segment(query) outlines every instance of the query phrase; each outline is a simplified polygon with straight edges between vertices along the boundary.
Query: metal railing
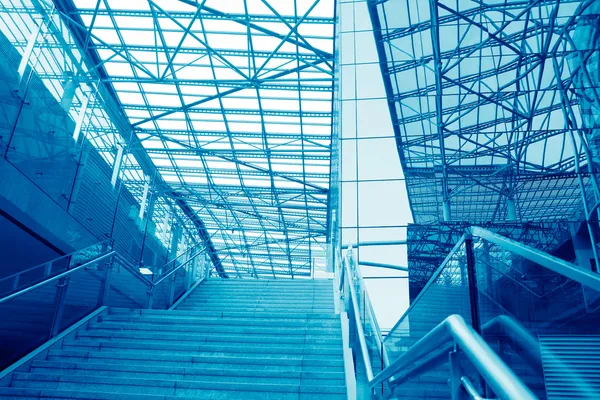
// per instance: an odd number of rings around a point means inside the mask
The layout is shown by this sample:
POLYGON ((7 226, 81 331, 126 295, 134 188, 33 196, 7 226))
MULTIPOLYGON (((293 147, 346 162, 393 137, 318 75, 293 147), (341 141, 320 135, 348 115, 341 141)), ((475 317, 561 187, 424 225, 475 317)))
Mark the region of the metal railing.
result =
MULTIPOLYGON (((450 361, 451 375, 450 379, 452 399, 459 399, 465 382, 471 382, 463 373, 458 357, 459 350, 464 354, 494 392, 503 399, 518 400, 537 400, 537 398, 479 335, 458 315, 452 315, 447 318, 373 379, 369 383, 370 387, 389 381, 398 384, 415 376, 437 364, 446 361, 449 353, 450 361)), ((470 389, 476 392, 474 387, 470 384, 470 389)))
POLYGON ((352 250, 351 245, 346 255, 341 261, 341 265, 335 269, 336 288, 348 317, 350 329, 354 331, 350 345, 355 354, 360 354, 360 359, 364 365, 365 378, 368 382, 374 378, 374 368, 382 369, 389 365, 389 357, 383 342, 383 338, 359 267, 352 256, 352 250))
POLYGON ((148 279, 146 275, 140 274, 138 269, 118 254, 116 256, 117 265, 124 268, 146 287, 146 305, 148 309, 155 308, 157 302, 156 298, 158 293, 163 294, 158 301, 160 308, 169 308, 177 299, 184 292, 190 288, 193 284, 199 280, 208 279, 210 265, 205 259, 203 265, 198 265, 197 261, 204 252, 198 251, 186 260, 162 275, 155 281, 148 279), (181 283, 179 293, 176 290, 179 283, 181 283), (167 285, 166 290, 159 290, 167 285), (191 268, 187 267, 191 264, 191 268))
POLYGON ((177 300, 207 277, 207 263, 200 264, 195 261, 201 254, 191 257, 155 282, 151 282, 115 251, 111 250, 78 265, 8 295, 0 299, 0 314, 3 328, 0 332, 0 352, 3 356, 0 360, 0 370, 58 334, 100 307, 153 308, 169 309, 177 300), (24 328, 26 335, 18 335, 24 328))
POLYGON ((108 239, 95 244, 59 257, 32 267, 7 276, 0 279, 0 295, 14 292, 22 288, 27 287, 53 276, 83 264, 113 250, 113 244, 112 240, 108 239))
MULTIPOLYGON (((371 389, 381 385, 388 390, 449 360, 452 372, 450 379, 453 399, 468 397, 478 399, 483 399, 470 377, 462 373, 461 366, 457 360, 458 354, 464 354, 477 373, 477 380, 484 379, 479 388, 490 387, 498 397, 504 399, 537 399, 536 395, 513 373, 511 369, 481 336, 490 337, 497 335, 508 339, 505 343, 513 347, 532 368, 542 371, 541 355, 538 341, 525 327, 509 315, 500 315, 484 323, 480 324, 477 293, 485 294, 484 288, 478 288, 475 273, 475 246, 481 246, 484 241, 504 249, 515 257, 519 257, 595 290, 600 291, 600 277, 573 264, 557 258, 539 250, 478 227, 471 227, 461 238, 434 273, 428 282, 400 319, 383 339, 375 318, 359 269, 354 265, 351 245, 335 271, 339 290, 345 302, 345 308, 355 325, 349 336, 355 335, 353 350, 356 359, 362 359, 362 369, 371 389), (398 330, 400 334, 407 329, 408 317, 416 308, 436 280, 456 279, 456 274, 464 274, 463 282, 470 306, 469 310, 474 326, 470 326, 461 315, 450 315, 390 363, 385 343, 391 339, 398 330), (375 332, 374 336, 382 342, 379 355, 384 367, 381 373, 374 374, 369 336, 366 332, 365 323, 371 324, 375 332), (474 246, 473 235, 478 240, 474 246), (364 291, 363 298, 357 293, 364 291)), ((478 259, 482 267, 490 264, 478 259)), ((500 275, 507 276, 503 271, 494 271, 500 275)), ((479 247, 479 255, 484 250, 479 247)))
POLYGON ((600 292, 600 278, 597 274, 544 252, 485 229, 483 228, 474 226, 469 229, 470 233, 517 255, 547 269, 597 291, 600 292))

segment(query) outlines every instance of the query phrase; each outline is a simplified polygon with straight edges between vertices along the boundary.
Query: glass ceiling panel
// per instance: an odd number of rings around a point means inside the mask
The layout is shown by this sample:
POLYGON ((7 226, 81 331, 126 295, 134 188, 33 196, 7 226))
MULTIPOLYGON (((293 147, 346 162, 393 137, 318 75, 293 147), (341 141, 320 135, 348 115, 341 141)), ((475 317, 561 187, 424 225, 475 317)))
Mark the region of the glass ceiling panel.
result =
POLYGON ((263 1, 166 1, 74 0, 69 15, 79 17, 91 39, 90 51, 97 53, 122 109, 163 177, 204 222, 227 270, 256 274, 310 275, 312 260, 323 256, 327 221, 326 214, 331 148, 333 49, 333 0, 283 2, 263 1))
MULTIPOLYGON (((141 144, 171 190, 170 201, 160 202, 159 207, 168 207, 171 201, 191 210, 201 219, 227 273, 260 276, 310 276, 313 264, 323 265, 327 227, 327 208, 331 159, 334 9, 334 0, 269 1, 265 0, 178 0, 0 0, 0 27, 19 51, 24 51, 32 31, 41 24, 45 14, 51 16, 67 41, 57 40, 57 31, 43 33, 44 40, 37 44, 35 70, 59 101, 63 93, 65 75, 78 70, 64 59, 65 47, 77 58, 84 58, 84 73, 96 80, 91 84, 106 89, 141 144)), ((87 112, 92 114, 83 131, 111 166, 114 161, 121 126, 112 120, 101 96, 87 112)), ((122 177, 139 201, 146 177, 136 157, 130 154, 125 158, 122 177)), ((81 104, 86 86, 80 85, 74 103, 81 104)))
POLYGON ((508 1, 441 0, 428 2, 419 0, 391 0, 369 3, 378 47, 378 53, 411 205, 416 222, 430 223, 442 220, 484 222, 503 220, 535 221, 553 219, 577 219, 582 209, 582 198, 592 204, 598 201, 597 185, 589 168, 589 158, 599 156, 586 146, 587 141, 595 142, 593 124, 581 117, 594 112, 581 110, 598 100, 597 77, 598 47, 592 44, 598 33, 599 2, 595 0, 544 1, 540 2, 508 1))

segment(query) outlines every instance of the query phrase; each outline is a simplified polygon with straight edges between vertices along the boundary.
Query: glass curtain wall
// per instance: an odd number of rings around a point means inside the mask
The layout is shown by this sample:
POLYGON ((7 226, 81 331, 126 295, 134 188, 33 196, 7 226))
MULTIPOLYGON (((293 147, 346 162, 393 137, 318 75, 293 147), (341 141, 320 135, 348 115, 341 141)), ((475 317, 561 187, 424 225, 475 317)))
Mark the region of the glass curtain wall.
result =
POLYGON ((392 326, 408 305, 406 272, 387 268, 379 268, 368 265, 383 264, 390 267, 406 267, 406 246, 397 243, 406 240, 406 226, 412 219, 408 204, 403 176, 391 122, 369 15, 366 1, 353 1, 343 0, 338 2, 337 47, 338 55, 337 74, 338 78, 336 127, 338 134, 339 170, 338 183, 340 192, 339 203, 339 228, 342 247, 352 245, 354 258, 361 267, 374 307, 383 330, 392 326))

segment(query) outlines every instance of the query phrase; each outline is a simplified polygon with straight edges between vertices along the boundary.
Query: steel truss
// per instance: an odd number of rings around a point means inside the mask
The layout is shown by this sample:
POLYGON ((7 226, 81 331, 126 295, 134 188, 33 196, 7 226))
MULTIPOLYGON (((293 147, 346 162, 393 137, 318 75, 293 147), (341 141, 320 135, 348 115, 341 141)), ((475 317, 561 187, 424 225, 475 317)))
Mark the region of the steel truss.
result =
POLYGON ((421 223, 440 221, 529 221, 574 219, 597 220, 595 210, 600 198, 593 160, 599 155, 592 145, 595 127, 588 115, 594 114, 598 120, 597 34, 599 2, 594 0, 564 1, 511 1, 499 2, 390 0, 386 2, 369 2, 386 88, 415 221, 421 223))
POLYGON ((126 159, 120 170, 121 177, 135 196, 141 199, 147 182, 158 182, 154 190, 159 196, 156 224, 168 216, 168 206, 189 232, 197 232, 213 257, 212 262, 230 276, 310 276, 315 260, 325 256, 332 131, 333 48, 334 3, 326 0, 299 0, 277 3, 264 0, 256 2, 139 0, 128 2, 113 0, 32 0, 0 0, 1 28, 15 47, 25 54, 35 29, 41 30, 34 47, 36 73, 59 99, 64 96, 67 80, 77 82, 72 115, 80 113, 86 97, 90 97, 83 132, 112 166, 118 146, 126 146, 126 159))
POLYGON ((475 223, 504 221, 517 222, 563 220, 586 221, 598 262, 597 237, 600 194, 598 183, 600 108, 598 65, 599 52, 600 0, 557 1, 546 0, 530 1, 511 0, 502 2, 390 0, 385 2, 368 1, 400 156, 404 170, 411 208, 417 223, 464 221, 475 223))

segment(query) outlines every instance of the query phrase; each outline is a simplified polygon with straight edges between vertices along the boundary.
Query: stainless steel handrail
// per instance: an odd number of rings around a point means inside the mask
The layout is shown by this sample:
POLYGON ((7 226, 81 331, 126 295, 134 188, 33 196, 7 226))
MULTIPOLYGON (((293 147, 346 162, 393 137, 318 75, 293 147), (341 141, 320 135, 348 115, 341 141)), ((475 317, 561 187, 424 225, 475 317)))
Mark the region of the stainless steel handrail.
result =
POLYGON ((527 259, 548 269, 600 292, 600 277, 596 274, 590 271, 584 269, 576 265, 560 259, 544 252, 482 228, 474 226, 469 229, 473 236, 482 238, 496 245, 517 255, 527 259))
POLYGON ((115 259, 119 260, 120 265, 124 267, 134 276, 143 283, 149 286, 152 286, 152 282, 144 275, 140 273, 140 271, 127 260, 122 256, 120 254, 116 253, 115 255, 115 259))
POLYGON ((364 284, 362 273, 359 266, 355 264, 355 273, 358 279, 359 285, 363 292, 365 297, 364 301, 367 314, 370 322, 374 329, 378 347, 381 353, 383 361, 384 367, 388 366, 390 361, 388 356, 387 349, 384 344, 383 337, 371 302, 369 297, 368 292, 364 284))
POLYGON ((168 261, 164 263, 163 268, 170 264, 174 263, 182 257, 189 253, 192 253, 196 248, 200 247, 204 247, 204 242, 200 242, 193 246, 192 246, 185 251, 168 261))
MULTIPOLYGON (((401 356, 370 381, 368 386, 373 387, 386 381, 401 373, 405 377, 410 376, 411 371, 419 368, 419 361, 424 359, 447 343, 453 343, 461 349, 472 364, 498 397, 507 400, 536 400, 538 399, 504 362, 460 315, 451 315, 421 339, 401 356)), ((402 383, 402 377, 394 379, 394 383, 402 383)), ((443 357, 445 353, 439 352, 435 357, 443 357)))
POLYGON ((54 276, 48 279, 33 285, 0 299, 0 303, 2 303, 12 299, 20 296, 56 280, 63 278, 89 266, 98 262, 115 254, 117 254, 114 250, 93 260, 91 260, 83 264, 65 272, 54 276))
POLYGON ((0 279, 0 282, 6 281, 14 278, 21 275, 43 267, 45 267, 49 264, 51 264, 74 255, 74 254, 79 253, 91 247, 100 245, 104 243, 109 243, 111 240, 106 240, 87 247, 61 256, 40 264, 34 266, 24 270, 20 271, 4 277, 0 279))
POLYGON ((367 346, 363 327, 360 316, 360 311, 358 307, 358 302, 356 292, 352 281, 352 276, 348 265, 349 263, 346 257, 343 262, 346 272, 345 274, 348 280, 348 285, 350 293, 354 316, 356 323, 357 334, 365 367, 367 378, 370 382, 374 377, 367 346))
POLYGON ((180 269, 188 264, 200 255, 205 253, 202 249, 201 251, 196 252, 196 254, 192 256, 187 260, 176 268, 172 269, 171 271, 166 274, 162 275, 160 279, 155 282, 152 282, 152 285, 155 286, 159 285, 160 283, 176 272, 180 269))

